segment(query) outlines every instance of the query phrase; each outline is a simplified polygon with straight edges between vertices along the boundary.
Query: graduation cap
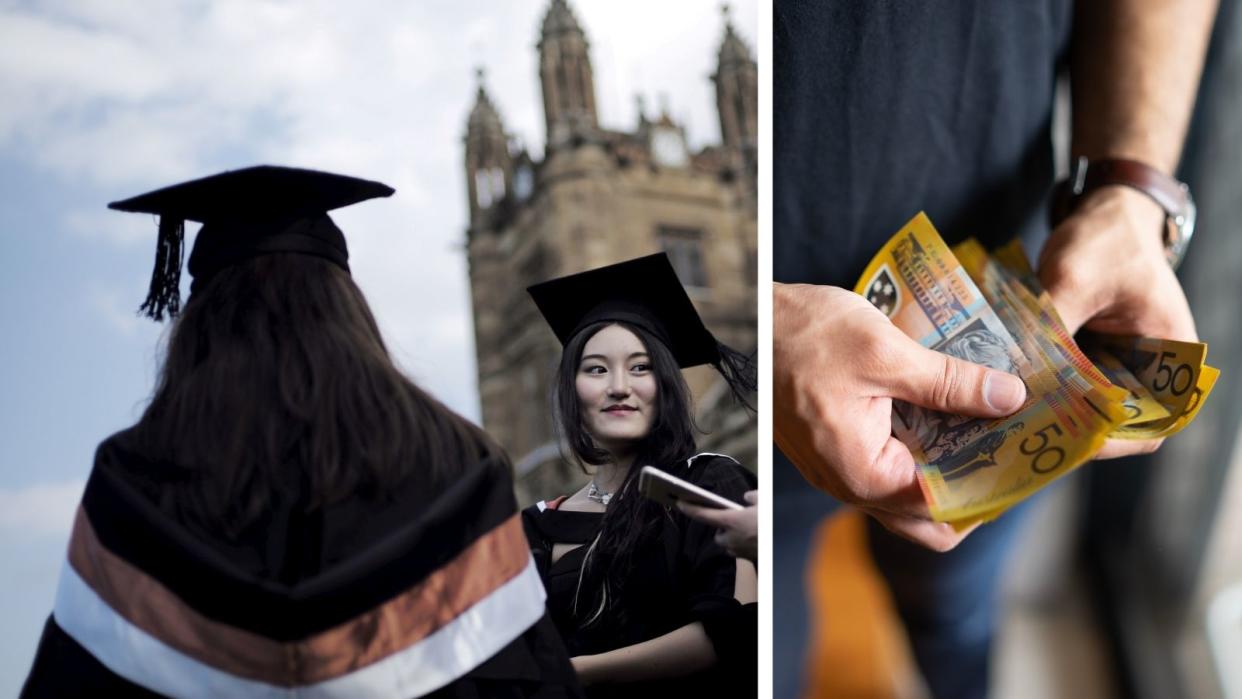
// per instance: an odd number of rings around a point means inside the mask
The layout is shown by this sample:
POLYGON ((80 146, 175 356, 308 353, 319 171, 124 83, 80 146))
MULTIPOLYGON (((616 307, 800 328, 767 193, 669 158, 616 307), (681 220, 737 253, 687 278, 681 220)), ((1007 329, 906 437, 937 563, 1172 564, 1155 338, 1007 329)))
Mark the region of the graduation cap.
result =
POLYGON ((190 256, 189 271, 194 278, 191 293, 219 270, 258 255, 285 252, 307 254, 327 259, 348 272, 348 252, 343 235, 326 212, 373 198, 390 196, 395 190, 381 183, 327 172, 265 165, 225 172, 167 187, 108 205, 111 209, 129 212, 148 213, 160 216, 156 258, 148 295, 139 310, 153 319, 161 321, 165 312, 175 317, 180 309, 180 278, 184 252, 184 223, 189 220, 203 223, 190 256))
POLYGON ((644 329, 665 345, 682 369, 709 363, 724 376, 735 396, 747 405, 746 394, 755 390, 754 365, 750 358, 718 341, 705 326, 677 276, 666 253, 659 253, 539 283, 530 287, 527 291, 563 346, 588 326, 603 322, 625 322, 644 329))

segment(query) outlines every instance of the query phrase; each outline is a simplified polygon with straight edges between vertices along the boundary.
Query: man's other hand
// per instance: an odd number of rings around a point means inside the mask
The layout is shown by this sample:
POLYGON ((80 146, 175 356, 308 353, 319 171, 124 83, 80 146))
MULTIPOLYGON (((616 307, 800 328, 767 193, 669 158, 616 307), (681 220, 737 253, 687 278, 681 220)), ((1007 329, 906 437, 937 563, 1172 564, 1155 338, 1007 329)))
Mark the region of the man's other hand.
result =
MULTIPOLYGON (((1197 341, 1197 333, 1188 303, 1177 278, 1165 258, 1161 233, 1165 224, 1165 212, 1145 194, 1125 186, 1111 186, 1092 191, 1053 232, 1040 256, 1038 276, 1071 334, 1082 328, 1102 333, 1197 341)), ((1155 451, 1163 440, 1108 440, 1095 458, 1111 458, 1155 451)))

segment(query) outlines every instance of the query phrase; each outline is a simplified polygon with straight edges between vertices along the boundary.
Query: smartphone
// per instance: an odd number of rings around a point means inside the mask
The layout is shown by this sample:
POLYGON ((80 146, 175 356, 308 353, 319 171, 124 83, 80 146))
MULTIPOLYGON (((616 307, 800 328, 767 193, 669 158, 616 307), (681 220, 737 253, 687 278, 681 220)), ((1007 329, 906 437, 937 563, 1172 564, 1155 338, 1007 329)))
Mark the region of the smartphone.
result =
POLYGON ((639 486, 640 492, 645 496, 667 506, 675 506, 678 501, 684 501, 692 504, 719 509, 731 509, 742 510, 744 506, 661 470, 651 466, 646 466, 641 469, 639 486))

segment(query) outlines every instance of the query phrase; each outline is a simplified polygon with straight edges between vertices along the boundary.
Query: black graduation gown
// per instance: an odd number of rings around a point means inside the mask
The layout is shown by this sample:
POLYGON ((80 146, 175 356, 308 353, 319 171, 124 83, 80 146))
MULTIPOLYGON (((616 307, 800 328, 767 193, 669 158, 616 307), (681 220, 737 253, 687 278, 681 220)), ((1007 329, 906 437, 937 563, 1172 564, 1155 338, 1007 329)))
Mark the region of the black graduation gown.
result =
MULTIPOLYGON (((719 658, 715 667, 688 676, 649 682, 587 686, 588 697, 639 696, 648 699, 659 697, 716 696, 740 697, 753 696, 757 690, 757 621, 755 604, 741 605, 734 597, 736 560, 713 541, 717 530, 688 518, 673 508, 655 533, 640 544, 622 597, 601 619, 583 628, 581 619, 587 617, 595 595, 583 595, 578 616, 573 609, 583 559, 602 522, 603 513, 560 511, 543 501, 522 511, 523 524, 538 568, 548 592, 548 610, 572 656, 601 653, 655 638, 695 621, 702 622, 719 658), (583 543, 551 564, 551 552, 553 543, 583 543)), ((724 455, 702 454, 665 471, 740 503, 744 492, 755 488, 755 476, 724 455)))
POLYGON ((229 541, 181 520, 163 494, 170 469, 157 467, 128 447, 124 431, 101 444, 77 515, 53 613, 48 620, 22 696, 210 696, 581 697, 567 654, 544 608, 544 594, 517 515, 508 468, 497 460, 471 464, 438 493, 409 484, 379 499, 357 498, 310 510, 281 495, 255 524, 229 541))

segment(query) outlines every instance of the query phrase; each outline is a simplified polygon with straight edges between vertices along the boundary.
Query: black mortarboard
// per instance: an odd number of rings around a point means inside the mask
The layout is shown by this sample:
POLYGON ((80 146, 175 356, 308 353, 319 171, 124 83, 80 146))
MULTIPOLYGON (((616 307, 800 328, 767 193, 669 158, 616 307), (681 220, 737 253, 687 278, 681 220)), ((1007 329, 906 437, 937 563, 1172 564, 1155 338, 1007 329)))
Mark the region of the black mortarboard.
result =
POLYGON ((664 343, 682 368, 710 363, 724 375, 736 395, 745 400, 745 394, 755 388, 752 363, 747 357, 719 342, 704 325, 665 253, 659 253, 535 284, 528 288, 528 292, 563 346, 586 327, 600 322, 621 321, 643 328, 664 343))
POLYGON ((280 252, 293 252, 323 257, 348 272, 348 252, 343 235, 326 212, 373 198, 390 196, 395 190, 381 183, 327 172, 265 165, 235 170, 167 187, 107 205, 116 210, 160 215, 156 260, 148 296, 140 309, 155 320, 161 320, 165 311, 174 317, 180 309, 180 277, 183 254, 185 220, 203 222, 189 259, 189 270, 195 281, 192 290, 219 270, 258 255, 280 252))

